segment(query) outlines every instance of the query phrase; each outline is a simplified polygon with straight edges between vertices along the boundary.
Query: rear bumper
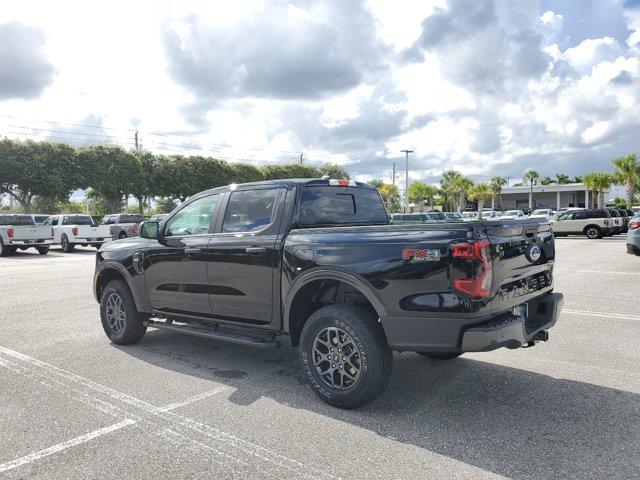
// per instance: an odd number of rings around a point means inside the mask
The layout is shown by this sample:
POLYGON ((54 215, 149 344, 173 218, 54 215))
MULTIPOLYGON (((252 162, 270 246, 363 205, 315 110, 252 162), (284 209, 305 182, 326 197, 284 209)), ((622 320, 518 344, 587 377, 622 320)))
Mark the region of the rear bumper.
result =
POLYGON ((399 351, 442 352, 459 352, 488 351, 500 348, 517 348, 532 340, 536 334, 551 327, 556 323, 563 306, 563 295, 559 293, 548 293, 527 303, 529 315, 525 318, 506 313, 486 319, 452 318, 386 317, 380 318, 388 341, 392 349, 399 351))
POLYGON ((103 244, 103 243, 112 241, 111 237, 99 237, 95 238, 77 238, 69 242, 78 245, 86 245, 103 244))
POLYGON ((6 246, 27 247, 49 246, 53 243, 53 239, 49 238, 50 239, 46 239, 26 240, 28 241, 20 240, 12 240, 5 244, 6 246))

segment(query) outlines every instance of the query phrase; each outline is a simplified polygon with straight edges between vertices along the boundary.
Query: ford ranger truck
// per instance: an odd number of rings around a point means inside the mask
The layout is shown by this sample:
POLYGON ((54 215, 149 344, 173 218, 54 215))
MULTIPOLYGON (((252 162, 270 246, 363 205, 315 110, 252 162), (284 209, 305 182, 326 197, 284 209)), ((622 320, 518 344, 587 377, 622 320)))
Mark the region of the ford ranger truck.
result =
POLYGON ((42 255, 46 255, 52 242, 52 237, 50 228, 36 224, 31 215, 15 215, 7 214, 5 215, 0 215, 0 256, 4 256, 8 254, 13 253, 18 249, 23 250, 30 248, 34 248, 42 255))
POLYGON ((285 340, 300 349, 301 366, 313 392, 329 404, 343 408, 357 408, 382 394, 392 374, 393 351, 411 351, 434 360, 450 360, 464 353, 528 346, 548 339, 548 330, 556 323, 563 304, 563 295, 553 291, 554 237, 546 221, 538 219, 440 222, 430 224, 392 225, 378 191, 370 185, 347 180, 309 179, 260 182, 216 188, 194 195, 160 222, 143 222, 140 237, 106 244, 98 251, 93 285, 102 324, 108 338, 115 344, 130 344, 140 341, 149 327, 260 348, 277 348, 285 340))

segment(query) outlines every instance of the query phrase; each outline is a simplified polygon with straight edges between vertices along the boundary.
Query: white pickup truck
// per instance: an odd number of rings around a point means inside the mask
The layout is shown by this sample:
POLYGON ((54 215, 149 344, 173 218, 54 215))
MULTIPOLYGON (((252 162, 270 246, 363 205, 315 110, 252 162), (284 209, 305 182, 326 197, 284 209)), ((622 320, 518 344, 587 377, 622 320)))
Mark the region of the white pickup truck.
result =
POLYGON ((63 252, 68 253, 72 252, 76 245, 87 246, 91 245, 98 249, 104 243, 111 240, 110 229, 108 225, 96 225, 91 216, 87 215, 67 214, 63 215, 53 215, 46 220, 44 225, 49 227, 53 234, 53 243, 61 245, 63 252))
POLYGON ((41 255, 47 254, 52 241, 51 228, 41 225, 36 225, 33 219, 30 215, 15 215, 7 214, 5 215, 0 215, 0 257, 14 252, 19 249, 24 250, 28 248, 36 248, 41 255))

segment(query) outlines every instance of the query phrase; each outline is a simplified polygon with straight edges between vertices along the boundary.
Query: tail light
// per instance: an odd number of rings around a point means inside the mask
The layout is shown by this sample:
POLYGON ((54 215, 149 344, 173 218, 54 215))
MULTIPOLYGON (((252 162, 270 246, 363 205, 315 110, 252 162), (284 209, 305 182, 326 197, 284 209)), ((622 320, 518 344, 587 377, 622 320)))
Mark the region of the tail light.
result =
POLYGON ((8 238, 13 238, 14 234, 14 230, 12 226, 9 226, 7 230, 6 230, 8 238))
POLYGON ((629 223, 629 229, 631 230, 635 230, 639 228, 640 228, 640 220, 634 220, 629 223))
POLYGON ((329 185, 333 186, 348 187, 356 187, 356 182, 354 181, 339 179, 330 179, 329 184, 329 185))
POLYGON ((467 275, 467 278, 453 279, 453 288, 458 292, 473 298, 485 298, 490 297, 493 280, 493 269, 490 251, 490 244, 488 240, 483 240, 472 243, 465 243, 453 244, 451 247, 451 254, 453 259, 460 259, 473 262, 479 268, 472 268, 473 273, 467 275))
POLYGON ((78 234, 78 227, 72 227, 71 232, 73 236, 77 236, 78 234))
POLYGON ((607 226, 609 225, 609 222, 606 218, 604 221, 604 225, 607 226))
POLYGON ((138 225, 133 225, 130 230, 133 236, 138 235, 138 225))

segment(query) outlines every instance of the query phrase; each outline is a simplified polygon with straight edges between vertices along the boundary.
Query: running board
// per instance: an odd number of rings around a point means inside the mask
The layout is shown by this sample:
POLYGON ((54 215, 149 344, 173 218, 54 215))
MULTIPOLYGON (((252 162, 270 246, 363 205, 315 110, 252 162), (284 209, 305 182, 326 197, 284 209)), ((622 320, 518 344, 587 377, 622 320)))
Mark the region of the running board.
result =
POLYGON ((273 333, 270 337, 264 336, 254 336, 225 332, 215 328, 206 326, 198 327, 182 324, 176 324, 169 322, 163 322, 151 320, 147 320, 143 322, 145 326, 174 332, 181 333, 232 343, 266 349, 277 348, 281 345, 279 342, 274 340, 275 336, 273 333))

